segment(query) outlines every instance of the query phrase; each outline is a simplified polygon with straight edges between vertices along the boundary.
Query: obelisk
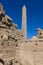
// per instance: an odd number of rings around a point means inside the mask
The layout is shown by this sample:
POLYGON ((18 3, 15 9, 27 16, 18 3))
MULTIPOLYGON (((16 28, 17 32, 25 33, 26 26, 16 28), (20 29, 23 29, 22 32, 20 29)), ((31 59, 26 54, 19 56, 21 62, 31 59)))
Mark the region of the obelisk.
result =
POLYGON ((26 6, 24 5, 22 9, 22 29, 24 36, 25 40, 27 37, 27 25, 26 14, 26 6))

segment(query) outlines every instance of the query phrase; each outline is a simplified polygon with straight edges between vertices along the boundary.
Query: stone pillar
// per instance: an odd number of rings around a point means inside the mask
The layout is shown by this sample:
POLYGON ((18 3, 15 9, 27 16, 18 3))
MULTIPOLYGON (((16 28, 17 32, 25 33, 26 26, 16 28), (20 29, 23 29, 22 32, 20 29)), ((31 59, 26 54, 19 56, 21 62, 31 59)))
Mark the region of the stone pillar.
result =
POLYGON ((26 17, 26 6, 24 5, 22 9, 22 29, 24 36, 25 40, 27 37, 27 28, 26 24, 27 26, 26 17))

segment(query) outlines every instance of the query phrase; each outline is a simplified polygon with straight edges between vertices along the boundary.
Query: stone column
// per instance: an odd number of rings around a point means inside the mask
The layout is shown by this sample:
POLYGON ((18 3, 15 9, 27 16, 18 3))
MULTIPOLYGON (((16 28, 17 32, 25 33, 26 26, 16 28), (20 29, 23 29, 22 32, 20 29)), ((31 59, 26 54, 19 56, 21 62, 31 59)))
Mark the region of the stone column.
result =
POLYGON ((27 37, 27 27, 26 16, 26 6, 24 5, 22 9, 22 29, 24 36, 25 40, 27 37))

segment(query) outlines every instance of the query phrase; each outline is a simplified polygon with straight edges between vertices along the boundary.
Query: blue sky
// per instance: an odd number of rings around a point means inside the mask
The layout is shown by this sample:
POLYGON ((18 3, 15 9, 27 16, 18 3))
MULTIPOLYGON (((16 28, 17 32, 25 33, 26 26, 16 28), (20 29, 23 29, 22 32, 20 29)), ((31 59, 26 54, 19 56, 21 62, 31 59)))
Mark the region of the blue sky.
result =
POLYGON ((22 8, 24 4, 27 8, 27 37, 30 38, 33 36, 37 35, 36 28, 42 28, 43 30, 43 0, 0 0, 0 1, 3 5, 7 15, 8 15, 13 19, 14 23, 18 24, 18 28, 21 29, 22 17, 22 8))

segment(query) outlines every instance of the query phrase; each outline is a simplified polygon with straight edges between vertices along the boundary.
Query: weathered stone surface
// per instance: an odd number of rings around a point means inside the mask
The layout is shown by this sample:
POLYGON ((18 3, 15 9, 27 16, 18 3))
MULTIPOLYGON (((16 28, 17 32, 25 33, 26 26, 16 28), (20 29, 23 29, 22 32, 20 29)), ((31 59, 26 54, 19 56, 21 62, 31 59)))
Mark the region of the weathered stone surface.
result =
MULTIPOLYGON (((18 30, 18 29, 16 29, 17 25, 13 23, 12 23, 12 19, 8 15, 6 16, 3 9, 3 6, 0 4, 0 65, 43 65, 43 30, 40 29, 38 27, 37 32, 38 32, 38 35, 37 36, 33 36, 32 39, 29 40, 27 40, 24 38, 25 36, 24 36, 25 34, 23 32, 25 31, 26 34, 26 30, 23 31, 23 30, 18 30)), ((25 27, 23 26, 25 30, 26 24, 25 27)), ((25 19, 24 19, 24 21, 26 23, 25 19)), ((24 17, 24 14, 23 14, 24 17)), ((25 18, 26 16, 24 18, 25 18)), ((23 24, 24 25, 24 24, 23 24)))

